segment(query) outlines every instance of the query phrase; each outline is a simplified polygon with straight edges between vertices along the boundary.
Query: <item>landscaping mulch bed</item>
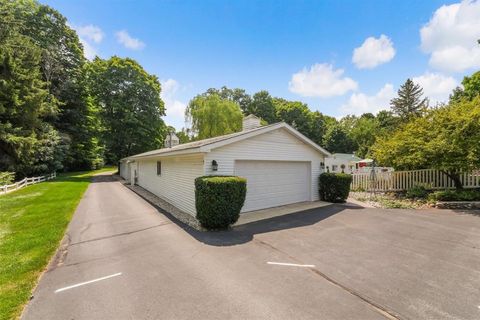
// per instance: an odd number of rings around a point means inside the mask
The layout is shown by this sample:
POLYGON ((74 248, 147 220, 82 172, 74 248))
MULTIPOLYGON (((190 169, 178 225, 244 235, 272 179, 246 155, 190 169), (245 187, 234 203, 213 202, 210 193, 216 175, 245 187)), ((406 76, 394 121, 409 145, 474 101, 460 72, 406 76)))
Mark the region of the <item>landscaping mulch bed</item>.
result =
POLYGON ((363 202, 373 207, 380 208, 387 208, 410 209, 424 209, 433 207, 433 204, 424 199, 414 200, 409 199, 402 197, 397 194, 393 193, 382 193, 360 192, 350 192, 349 197, 361 202, 363 202))

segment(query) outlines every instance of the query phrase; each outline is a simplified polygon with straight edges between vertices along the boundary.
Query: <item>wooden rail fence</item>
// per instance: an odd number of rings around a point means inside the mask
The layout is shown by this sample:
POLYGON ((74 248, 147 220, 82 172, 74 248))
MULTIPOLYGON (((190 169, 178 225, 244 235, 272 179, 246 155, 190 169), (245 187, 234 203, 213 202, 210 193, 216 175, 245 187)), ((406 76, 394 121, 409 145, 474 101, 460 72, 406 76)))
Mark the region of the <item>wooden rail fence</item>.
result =
POLYGON ((0 194, 5 194, 13 191, 18 190, 29 185, 30 185, 42 182, 56 178, 56 174, 55 172, 49 175, 26 178, 13 184, 0 186, 0 194))
MULTIPOLYGON (((450 189, 455 188, 453 181, 440 171, 435 169, 422 169, 424 170, 400 171, 376 173, 374 179, 371 173, 356 173, 352 174, 353 178, 351 185, 351 190, 378 191, 404 191, 418 185, 424 186, 428 189, 450 189)), ((473 173, 463 173, 460 177, 464 188, 480 188, 480 171, 473 173)))

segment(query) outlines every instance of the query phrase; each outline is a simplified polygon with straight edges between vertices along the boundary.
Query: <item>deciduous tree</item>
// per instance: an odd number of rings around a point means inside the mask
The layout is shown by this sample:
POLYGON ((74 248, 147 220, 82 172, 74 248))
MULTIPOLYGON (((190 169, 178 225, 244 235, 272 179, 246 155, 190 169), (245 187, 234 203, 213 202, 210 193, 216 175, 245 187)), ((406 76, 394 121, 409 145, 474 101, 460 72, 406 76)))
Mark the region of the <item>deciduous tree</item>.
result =
POLYGON ((194 133, 194 139, 203 139, 231 133, 236 132, 241 130, 243 117, 242 112, 238 104, 230 100, 224 99, 216 94, 211 94, 207 95, 200 95, 191 100, 186 110, 186 117, 191 123, 191 128, 194 133))
POLYGON ((219 96, 223 99, 229 100, 234 102, 238 104, 243 112, 247 112, 246 111, 252 100, 251 96, 243 89, 237 88, 231 89, 225 86, 219 89, 211 88, 201 95, 205 96, 215 94, 219 96))
POLYGON ((380 164, 391 166, 401 170, 434 168, 440 170, 452 180, 457 188, 463 188, 458 174, 480 168, 480 96, 471 101, 465 100, 429 111, 426 115, 412 120, 391 136, 386 136, 377 140, 373 148, 373 154, 380 164))
POLYGON ((480 95, 480 70, 470 76, 466 76, 462 81, 462 87, 457 87, 450 96, 450 100, 453 102, 458 102, 464 99, 471 100, 480 95))
POLYGON ((353 153, 356 149, 355 143, 348 135, 344 128, 340 125, 336 125, 329 127, 325 135, 323 145, 329 152, 334 153, 353 153))
POLYGON ((123 157, 162 147, 166 128, 161 117, 165 115, 164 104, 160 97, 161 86, 157 77, 149 74, 135 61, 129 58, 120 58, 115 56, 106 61, 98 58, 89 64, 86 76, 93 102, 99 109, 99 114, 102 126, 102 139, 106 146, 105 154, 108 163, 115 163, 123 157))
POLYGON ((277 118, 275 112, 275 107, 272 96, 268 92, 264 90, 265 91, 260 91, 254 94, 252 101, 248 105, 245 111, 246 115, 250 114, 254 114, 255 116, 259 117, 265 121, 270 124, 276 122, 277 118))

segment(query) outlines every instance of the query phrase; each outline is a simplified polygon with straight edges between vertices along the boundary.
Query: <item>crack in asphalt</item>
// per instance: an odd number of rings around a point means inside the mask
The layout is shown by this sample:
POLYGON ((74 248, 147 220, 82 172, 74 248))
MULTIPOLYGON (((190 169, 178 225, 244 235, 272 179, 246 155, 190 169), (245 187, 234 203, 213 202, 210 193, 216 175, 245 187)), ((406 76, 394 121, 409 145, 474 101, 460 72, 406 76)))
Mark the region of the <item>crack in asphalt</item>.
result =
POLYGON ((79 245, 86 243, 92 242, 109 239, 113 238, 132 234, 144 231, 162 226, 167 225, 173 223, 171 222, 166 222, 168 221, 161 223, 156 225, 140 229, 121 233, 117 234, 110 235, 82 241, 70 244, 68 247, 79 245))
POLYGON ((92 223, 88 223, 87 226, 82 228, 80 232, 80 236, 82 236, 85 232, 89 230, 92 225, 92 223))
MULTIPOLYGON (((372 309, 379 313, 388 319, 393 320, 397 320, 408 319, 403 316, 402 317, 397 313, 392 310, 373 301, 372 299, 361 293, 341 283, 322 272, 316 268, 305 268, 314 274, 321 277, 325 280, 341 289, 354 296, 358 298, 369 305, 372 309)), ((298 259, 270 244, 262 240, 254 239, 254 241, 260 244, 287 256, 290 259, 300 264, 304 264, 304 262, 298 259)))

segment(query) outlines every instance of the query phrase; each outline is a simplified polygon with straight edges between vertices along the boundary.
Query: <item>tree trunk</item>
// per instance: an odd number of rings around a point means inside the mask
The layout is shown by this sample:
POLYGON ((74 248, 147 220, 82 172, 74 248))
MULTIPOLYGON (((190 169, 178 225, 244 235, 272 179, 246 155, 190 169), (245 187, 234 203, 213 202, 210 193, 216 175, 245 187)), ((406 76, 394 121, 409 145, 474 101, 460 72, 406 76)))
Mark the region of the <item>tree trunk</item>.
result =
POLYGON ((455 171, 448 171, 440 170, 440 171, 453 181, 454 185, 457 190, 462 190, 463 188, 463 186, 462 181, 461 181, 459 172, 455 171))

